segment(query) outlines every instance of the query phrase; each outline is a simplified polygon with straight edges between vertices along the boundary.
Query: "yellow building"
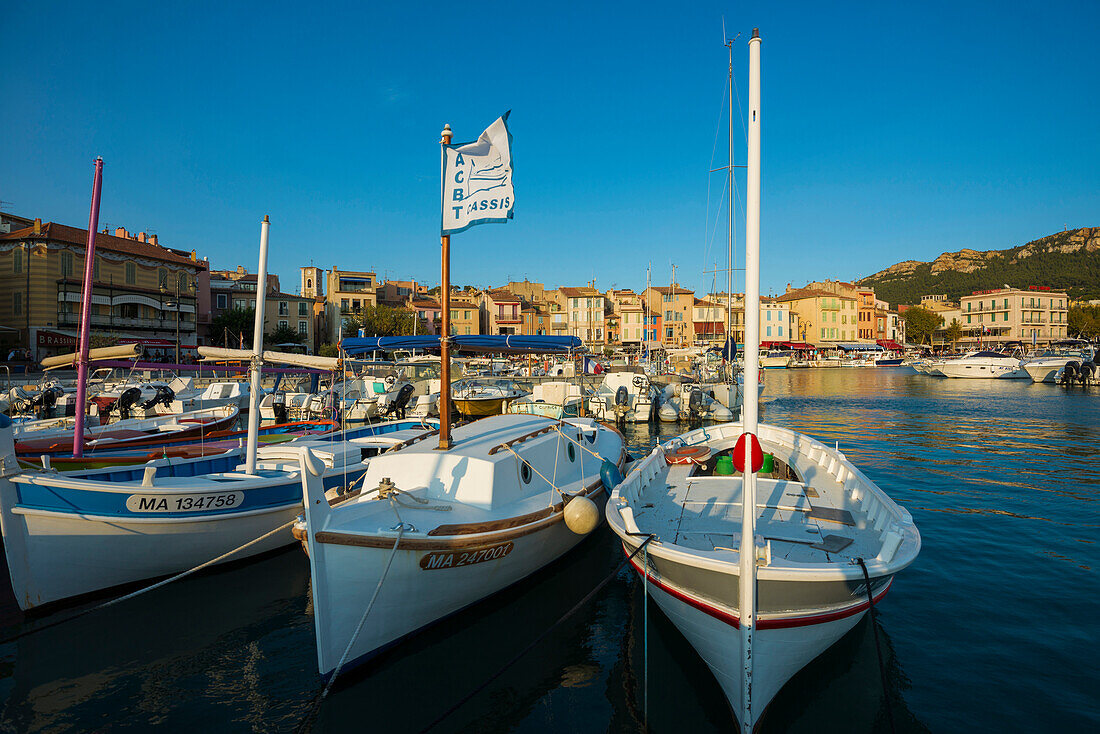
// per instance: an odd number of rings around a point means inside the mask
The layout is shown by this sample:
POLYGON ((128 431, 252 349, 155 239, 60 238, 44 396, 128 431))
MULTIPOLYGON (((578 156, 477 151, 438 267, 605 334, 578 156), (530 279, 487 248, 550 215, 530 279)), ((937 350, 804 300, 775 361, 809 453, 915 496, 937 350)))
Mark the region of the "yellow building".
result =
POLYGON ((660 340, 665 347, 691 347, 694 341, 693 310, 695 301, 694 292, 674 283, 669 286, 654 286, 643 292, 643 301, 651 306, 652 310, 661 317, 660 340))
POLYGON ((461 296, 456 293, 451 295, 450 304, 450 326, 452 335, 463 335, 480 334, 480 315, 479 304, 466 295, 461 296))
POLYGON ((777 303, 789 305, 791 318, 796 318, 801 333, 794 334, 792 338, 822 346, 830 346, 830 343, 843 342, 854 342, 858 337, 858 311, 857 298, 812 288, 792 289, 788 286, 787 292, 776 299, 777 303))
POLYGON ((327 273, 325 321, 329 329, 328 340, 332 343, 338 343, 342 337, 344 321, 347 317, 358 315, 363 309, 377 305, 377 294, 378 282, 376 273, 372 271, 341 271, 335 266, 327 273))
MULTIPOLYGON (((190 253, 159 246, 157 235, 132 234, 120 227, 113 234, 97 233, 90 318, 94 335, 108 337, 118 343, 143 343, 151 356, 174 356, 177 339, 185 353, 196 346, 196 318, 199 292, 208 281, 208 264, 190 253)), ((35 219, 32 225, 0 236, 0 325, 19 330, 22 345, 30 348, 36 359, 75 350, 80 325, 87 230, 35 219)))

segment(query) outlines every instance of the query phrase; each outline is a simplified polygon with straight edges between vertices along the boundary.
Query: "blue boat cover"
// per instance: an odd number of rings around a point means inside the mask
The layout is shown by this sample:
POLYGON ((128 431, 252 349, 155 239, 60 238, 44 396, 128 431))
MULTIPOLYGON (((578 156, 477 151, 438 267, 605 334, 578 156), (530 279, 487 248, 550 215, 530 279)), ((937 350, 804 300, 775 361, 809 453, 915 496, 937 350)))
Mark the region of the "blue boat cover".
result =
MULTIPOLYGON (((452 337, 452 346, 457 351, 495 353, 564 353, 577 350, 583 345, 578 337, 499 335, 460 335, 452 337)), ((349 356, 378 351, 391 351, 399 349, 439 350, 439 336, 429 335, 418 336, 368 337, 344 338, 340 345, 349 356)))

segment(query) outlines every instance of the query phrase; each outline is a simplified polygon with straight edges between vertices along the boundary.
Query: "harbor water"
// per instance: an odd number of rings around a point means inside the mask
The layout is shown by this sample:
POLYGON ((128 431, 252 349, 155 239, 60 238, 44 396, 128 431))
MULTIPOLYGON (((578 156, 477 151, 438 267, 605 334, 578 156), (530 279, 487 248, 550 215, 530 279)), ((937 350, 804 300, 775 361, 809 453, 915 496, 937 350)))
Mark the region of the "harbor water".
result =
MULTIPOLYGON (((759 730, 766 732, 888 732, 887 707, 898 731, 1100 731, 1100 675, 1094 659, 1100 637, 1100 502, 1100 392, 1018 381, 935 379, 904 368, 776 370, 767 372, 763 420, 837 443, 846 456, 914 516, 925 546, 878 607, 878 635, 886 667, 884 691, 870 617, 796 676, 773 701, 759 730)), ((319 689, 306 555, 298 547, 194 577, 0 646, 0 729, 19 733, 147 730, 223 732, 293 731, 306 716, 319 689)), ((501 675, 432 730, 443 732, 703 732, 732 730, 731 712, 707 667, 653 603, 646 604, 644 583, 622 568, 592 599, 501 675)), ((559 562, 526 581, 439 624, 346 676, 319 709, 313 731, 418 732, 496 672, 619 566, 623 555, 613 535, 603 527, 559 562)), ((665 424, 626 426, 630 454, 636 457, 686 428, 665 424)), ((25 628, 8 608, 3 637, 25 628)), ((64 610, 26 624, 43 624, 72 612, 64 610)))

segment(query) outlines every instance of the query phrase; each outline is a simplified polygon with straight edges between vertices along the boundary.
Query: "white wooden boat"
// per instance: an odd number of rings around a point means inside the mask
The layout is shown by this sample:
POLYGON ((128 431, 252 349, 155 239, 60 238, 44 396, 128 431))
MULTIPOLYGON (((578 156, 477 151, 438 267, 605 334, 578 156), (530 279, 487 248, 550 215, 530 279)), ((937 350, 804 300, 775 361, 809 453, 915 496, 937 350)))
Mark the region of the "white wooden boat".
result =
POLYGON ((600 420, 636 423, 644 423, 655 419, 660 390, 645 374, 633 372, 613 372, 605 375, 601 384, 589 399, 589 410, 592 416, 600 420))
MULTIPOLYGON (((312 599, 320 673, 330 676, 343 656, 354 666, 405 637, 536 572, 576 545, 584 536, 567 528, 565 508, 576 501, 580 509, 589 498, 601 505, 606 496, 600 473, 605 462, 588 451, 621 465, 625 457, 621 435, 589 419, 573 419, 564 423, 536 416, 502 414, 453 429, 451 449, 439 452, 434 432, 373 459, 362 482, 363 492, 353 498, 330 507, 318 476, 309 470, 313 457, 304 457, 305 520, 295 530, 309 552, 312 577, 312 599), (359 633, 355 633, 377 589, 377 596, 359 633)), ((592 517, 592 529, 600 519, 592 517)))
POLYGON ((584 402, 584 397, 580 386, 571 382, 559 381, 550 381, 533 385, 531 394, 510 403, 508 407, 508 413, 539 415, 550 418, 559 419, 578 416, 584 402))
MULTIPOLYGON (((759 715, 788 679, 847 632, 861 619, 869 607, 862 570, 852 559, 864 559, 876 601, 886 593, 895 574, 913 562, 922 542, 910 515, 834 449, 810 437, 774 426, 758 425, 763 451, 776 456, 775 472, 756 476, 758 609, 753 642, 752 710, 759 715)), ((742 476, 717 473, 720 457, 727 461, 744 428, 738 422, 693 431, 657 448, 633 469, 612 494, 606 511, 609 524, 629 554, 651 533, 656 538, 632 562, 638 574, 647 573, 651 595, 709 666, 736 712, 742 709, 741 643, 739 632, 739 569, 741 548, 742 476)))
MULTIPOLYGON (((293 520, 302 510, 297 447, 288 455, 287 444, 261 448, 255 474, 245 473, 239 451, 203 459, 154 461, 146 465, 105 470, 74 477, 49 472, 20 470, 14 461, 11 425, 0 415, 0 456, 3 460, 0 482, 0 526, 16 601, 25 610, 119 585, 179 572, 208 561, 293 520)), ((322 484, 327 491, 340 488, 362 476, 370 456, 379 451, 376 435, 396 442, 424 431, 420 422, 409 420, 363 427, 355 433, 307 439, 324 468, 322 484)), ((238 560, 294 542, 289 527, 227 560, 238 560)))
POLYGON ((507 411, 508 404, 530 394, 516 387, 512 380, 488 377, 471 377, 454 382, 452 386, 452 401, 455 409, 464 416, 474 418, 492 415, 499 415, 507 411))

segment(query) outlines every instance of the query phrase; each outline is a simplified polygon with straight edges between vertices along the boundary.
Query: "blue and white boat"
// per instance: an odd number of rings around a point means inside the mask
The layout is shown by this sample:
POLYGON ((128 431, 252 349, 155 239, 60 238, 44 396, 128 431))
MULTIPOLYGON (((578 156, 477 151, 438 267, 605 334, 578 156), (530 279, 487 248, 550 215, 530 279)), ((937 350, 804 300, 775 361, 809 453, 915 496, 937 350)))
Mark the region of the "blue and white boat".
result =
POLYGON ((232 562, 294 543, 289 524, 303 511, 297 446, 308 445, 324 464, 323 487, 335 497, 363 476, 371 455, 438 426, 417 420, 392 421, 259 449, 255 472, 247 473, 239 450, 194 460, 162 459, 139 466, 87 472, 78 477, 24 469, 16 461, 10 420, 0 415, 0 523, 13 590, 20 608, 27 610, 120 585, 181 572, 218 557, 286 524, 285 528, 223 560, 232 562))

